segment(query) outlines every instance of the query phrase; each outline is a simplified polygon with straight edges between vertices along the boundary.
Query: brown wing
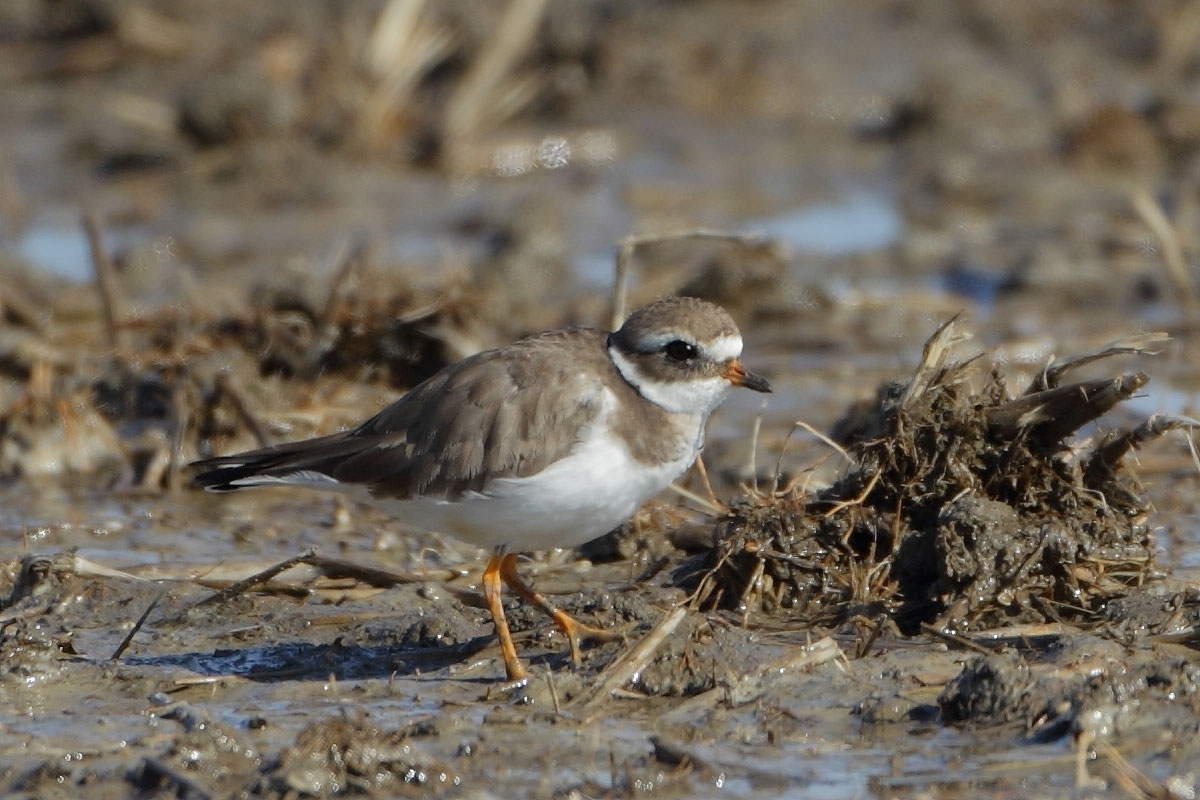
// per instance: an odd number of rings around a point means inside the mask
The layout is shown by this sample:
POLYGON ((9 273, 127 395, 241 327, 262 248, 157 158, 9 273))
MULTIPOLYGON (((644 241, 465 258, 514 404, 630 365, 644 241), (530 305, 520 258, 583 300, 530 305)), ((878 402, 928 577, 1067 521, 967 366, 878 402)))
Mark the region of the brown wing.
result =
POLYGON ((375 496, 405 499, 420 496, 456 497, 467 491, 485 491, 491 479, 533 475, 569 452, 582 430, 599 415, 602 393, 593 376, 584 375, 584 369, 612 368, 603 352, 603 332, 577 329, 547 333, 463 360, 439 372, 353 431, 200 463, 211 469, 196 480, 212 489, 233 489, 258 477, 285 479, 289 473, 320 473, 341 482, 367 485, 375 496))

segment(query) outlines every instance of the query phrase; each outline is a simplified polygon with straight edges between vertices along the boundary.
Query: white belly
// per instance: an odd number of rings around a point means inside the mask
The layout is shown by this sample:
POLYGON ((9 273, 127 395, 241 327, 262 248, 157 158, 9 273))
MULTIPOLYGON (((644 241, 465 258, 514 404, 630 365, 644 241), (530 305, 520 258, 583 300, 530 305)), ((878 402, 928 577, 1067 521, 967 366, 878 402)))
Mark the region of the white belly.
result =
POLYGON ((599 424, 597 432, 579 444, 572 453, 536 474, 525 478, 504 478, 491 481, 485 493, 468 493, 454 501, 426 498, 405 501, 381 499, 372 500, 401 520, 417 527, 442 533, 485 549, 504 546, 513 551, 538 551, 558 547, 574 547, 598 537, 629 519, 639 507, 685 472, 695 459, 700 437, 676 460, 653 467, 634 460, 624 445, 599 424))
POLYGON ((644 464, 632 457, 628 447, 609 431, 608 415, 617 411, 616 399, 609 391, 600 417, 585 431, 571 453, 534 475, 522 478, 499 478, 489 481, 484 492, 469 492, 454 500, 429 496, 406 500, 373 497, 364 485, 344 484, 322 473, 300 471, 273 477, 253 476, 244 485, 297 485, 340 492, 379 505, 400 520, 420 529, 446 534, 467 543, 486 548, 504 547, 515 552, 577 546, 610 531, 631 517, 640 506, 689 469, 702 445, 705 414, 691 417, 681 427, 649 431, 647 435, 676 437, 675 458, 657 465, 644 464))

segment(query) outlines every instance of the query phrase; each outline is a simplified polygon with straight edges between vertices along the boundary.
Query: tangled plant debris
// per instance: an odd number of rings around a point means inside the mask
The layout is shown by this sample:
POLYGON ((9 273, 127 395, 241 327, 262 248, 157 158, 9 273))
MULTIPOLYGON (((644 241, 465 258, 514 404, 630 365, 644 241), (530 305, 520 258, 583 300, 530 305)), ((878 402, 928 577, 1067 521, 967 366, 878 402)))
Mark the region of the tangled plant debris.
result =
POLYGON ((89 484, 155 491, 175 485, 181 464, 215 449, 269 443, 274 433, 318 430, 331 421, 318 401, 332 393, 357 391, 370 383, 395 392, 410 387, 450 362, 479 349, 483 323, 476 312, 477 295, 451 281, 432 292, 418 290, 402 279, 374 275, 370 294, 360 278, 369 254, 361 247, 349 252, 331 282, 324 302, 313 302, 297 291, 257 288, 242 308, 230 312, 166 309, 123 320, 116 311, 102 315, 109 336, 97 340, 95 316, 42 333, 27 325, 0 330, 0 477, 12 479, 37 475, 85 476, 89 484))
POLYGON ((700 606, 788 614, 808 624, 834 625, 857 615, 891 617, 903 633, 914 633, 925 623, 947 631, 965 631, 1008 624, 1092 620, 1105 603, 1156 575, 1146 504, 1136 478, 1124 467, 1123 456, 1135 447, 1170 430, 1197 425, 1184 417, 1154 416, 1132 430, 1116 430, 1080 447, 1069 438, 1146 385, 1147 376, 1137 371, 1106 379, 1064 383, 1063 378, 1076 367, 1118 355, 1150 353, 1166 336, 1148 333, 1076 357, 1053 362, 1016 398, 1007 394, 1001 369, 994 367, 974 389, 976 361, 952 362, 950 350, 962 340, 951 319, 927 341, 921 363, 909 381, 885 384, 869 407, 860 407, 836 427, 853 463, 832 486, 812 494, 790 488, 741 502, 719 524, 716 545, 684 566, 678 577, 700 606))

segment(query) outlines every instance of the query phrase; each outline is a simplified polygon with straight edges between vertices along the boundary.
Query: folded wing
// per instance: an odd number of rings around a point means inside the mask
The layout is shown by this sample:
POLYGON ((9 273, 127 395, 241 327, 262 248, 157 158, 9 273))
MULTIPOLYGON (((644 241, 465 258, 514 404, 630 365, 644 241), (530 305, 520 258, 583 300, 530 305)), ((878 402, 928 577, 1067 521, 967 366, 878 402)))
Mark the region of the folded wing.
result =
POLYGON ((556 332, 524 340, 504 349, 479 354, 442 370, 356 429, 326 436, 197 462, 196 483, 212 491, 228 491, 252 486, 290 484, 334 488, 346 484, 365 485, 374 496, 402 499, 433 496, 452 499, 466 492, 485 492, 493 479, 531 476, 569 453, 588 426, 598 418, 603 404, 603 389, 582 369, 582 362, 603 348, 581 348, 579 338, 599 333, 577 330, 556 332))

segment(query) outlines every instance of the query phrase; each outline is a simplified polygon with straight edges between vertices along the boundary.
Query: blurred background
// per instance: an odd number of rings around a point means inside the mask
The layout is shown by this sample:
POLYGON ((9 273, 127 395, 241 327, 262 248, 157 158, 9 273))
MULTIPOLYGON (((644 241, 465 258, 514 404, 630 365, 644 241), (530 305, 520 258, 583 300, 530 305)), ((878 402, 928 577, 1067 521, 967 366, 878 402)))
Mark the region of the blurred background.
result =
MULTIPOLYGON (((2 475, 115 472, 145 486, 147 463, 165 463, 149 483, 170 484, 180 461, 198 454, 329 430, 360 418, 448 362, 531 331, 565 323, 610 324, 616 261, 624 263, 629 306, 672 291, 703 295, 728 306, 748 333, 747 361, 777 384, 761 433, 781 441, 797 415, 828 431, 848 404, 912 365, 935 325, 959 311, 993 361, 1018 372, 1144 329, 1176 336, 1138 410, 1189 412, 1197 377, 1192 339, 1200 201, 1200 5, 1188 2, 684 2, 577 0, 306 2, 13 0, 0 8, 0 408, 8 409, 0 445, 2 475), (98 429, 92 450, 77 438, 98 429)), ((759 399, 734 397, 712 442, 743 440, 759 399)))
MULTIPOLYGON (((1072 382, 1145 371, 1151 379, 1071 444, 1139 425, 1154 413, 1198 416, 1197 267, 1200 266, 1200 3, 1187 0, 0 0, 0 776, 12 797, 327 795, 340 785, 315 783, 316 764, 364 764, 362 781, 339 787, 378 791, 382 753, 408 790, 409 740, 346 736, 371 724, 431 749, 473 776, 455 796, 752 796, 743 768, 779 797, 779 775, 793 776, 790 796, 1100 796, 1087 783, 1092 738, 1121 728, 1142 708, 1140 753, 1123 750, 1158 781, 1195 768, 1195 625, 1191 645, 1156 641, 1136 655, 1154 671, 1131 672, 1135 637, 1193 620, 1200 565, 1200 469, 1189 437, 1177 432, 1143 445, 1123 462, 1144 483, 1151 513, 1138 498, 1115 506, 1123 531, 1154 530, 1155 558, 1121 579, 1140 581, 1160 566, 1191 593, 1111 605, 1088 634, 1047 644, 1035 662, 1058 679, 1072 670, 1079 698, 1030 693, 1029 673, 966 673, 962 684, 996 688, 987 709, 1014 708, 1015 697, 1054 733, 1023 738, 988 722, 962 731, 931 722, 926 703, 960 670, 962 643, 896 647, 857 589, 887 574, 847 567, 849 655, 888 654, 853 676, 787 664, 792 680, 717 718, 726 689, 667 723, 664 705, 613 704, 626 721, 541 706, 490 709, 478 702, 500 673, 464 645, 491 631, 457 588, 478 583, 482 554, 423 533, 374 508, 324 493, 248 492, 217 498, 189 489, 187 463, 205 456, 318 435, 358 423, 443 366, 470 353, 563 323, 609 326, 621 311, 670 292, 702 296, 727 306, 745 333, 747 367, 776 390, 734 393, 714 416, 704 455, 719 498, 793 486, 792 504, 845 471, 847 460, 814 432, 871 435, 875 400, 912 375, 934 330, 959 314, 954 360, 976 362, 946 379, 1020 393, 1056 359, 1138 341, 1158 355, 1127 351, 1071 372, 1072 382), (404 587, 302 572, 204 606, 241 582, 309 549, 376 569, 404 572, 404 587)), ((597 549, 543 554, 521 568, 584 621, 628 606, 631 590, 671 574, 667 530, 713 535, 713 505, 666 492, 597 549)), ((774 642, 756 627, 698 621, 670 661, 744 688, 758 663, 728 632, 774 642)), ((1066 570, 1074 586, 1120 573, 1123 554, 1066 570)), ((1193 780, 1106 796, 1191 797, 1193 780)), ((1060 553, 1058 518, 1029 527, 1060 553)), ((1004 542, 994 509, 980 516, 989 542, 1004 542)), ((899 531, 903 494, 878 530, 899 531)), ((531 636, 540 624, 518 610, 509 618, 531 636)))
MULTIPOLYGON (((4 272, 87 282, 93 271, 79 214, 97 213, 134 314, 181 301, 197 282, 278 284, 323 292, 343 240, 367 241, 378 269, 459 278, 517 302, 561 304, 582 293, 609 290, 615 246, 628 234, 667 235, 700 228, 763 237, 781 247, 781 264, 760 264, 758 276, 727 276, 726 283, 787 280, 792 290, 761 298, 776 311, 810 314, 821 301, 846 302, 848 294, 935 290, 985 309, 1007 294, 1054 292, 1069 303, 1149 315, 1147 303, 1188 303, 1196 241, 1200 129, 1200 9, 1188 2, 878 2, 858 3, 589 1, 277 3, 15 0, 0 7, 0 246, 4 272)), ((722 258, 708 243, 646 260, 659 269, 722 258)), ((695 276, 658 276, 660 293, 695 276)), ((1016 333, 1040 332, 1042 324, 1010 320, 1016 333)))

